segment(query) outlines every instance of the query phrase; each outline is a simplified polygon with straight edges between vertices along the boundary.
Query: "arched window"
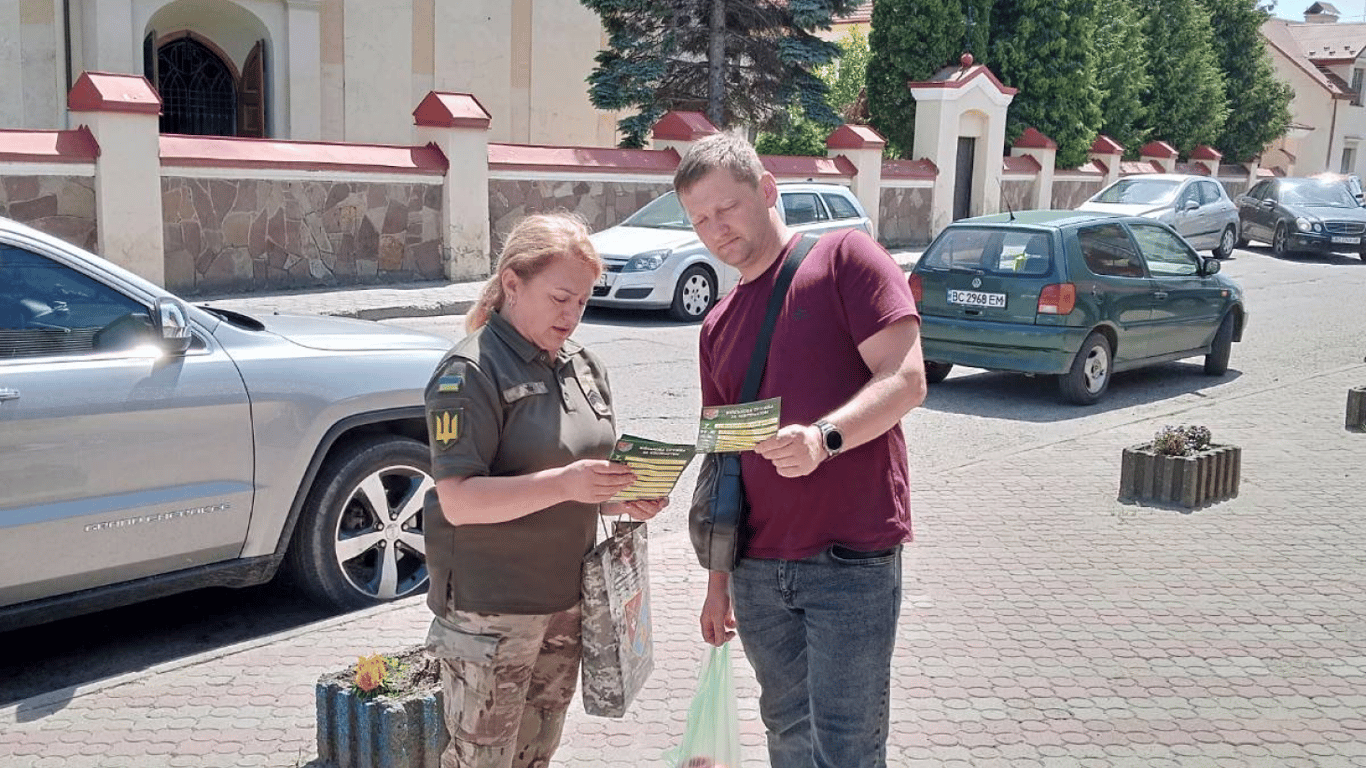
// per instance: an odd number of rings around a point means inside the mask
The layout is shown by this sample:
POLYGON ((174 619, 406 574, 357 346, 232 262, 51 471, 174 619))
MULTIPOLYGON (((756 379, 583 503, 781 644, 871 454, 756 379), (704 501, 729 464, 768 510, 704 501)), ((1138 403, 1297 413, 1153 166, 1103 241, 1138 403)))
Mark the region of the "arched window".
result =
POLYGON ((232 69, 209 47, 187 35, 160 46, 157 52, 157 87, 163 102, 160 129, 162 133, 232 136, 237 135, 237 86, 232 69))

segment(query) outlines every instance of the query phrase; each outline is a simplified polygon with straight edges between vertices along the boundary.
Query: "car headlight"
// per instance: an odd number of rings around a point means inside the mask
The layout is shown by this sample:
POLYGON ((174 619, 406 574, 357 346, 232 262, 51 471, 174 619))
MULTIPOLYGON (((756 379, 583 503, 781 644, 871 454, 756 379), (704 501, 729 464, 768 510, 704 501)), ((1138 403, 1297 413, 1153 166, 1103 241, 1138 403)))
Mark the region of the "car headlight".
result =
POLYGON ((657 270, 662 266, 666 258, 672 253, 668 250, 661 250, 642 253, 631 258, 623 268, 623 272, 644 272, 657 270))
POLYGON ((1308 232, 1312 230, 1316 230, 1320 227, 1317 222, 1312 222, 1308 219, 1304 217, 1300 217, 1296 219, 1296 225, 1299 230, 1303 232, 1308 232))

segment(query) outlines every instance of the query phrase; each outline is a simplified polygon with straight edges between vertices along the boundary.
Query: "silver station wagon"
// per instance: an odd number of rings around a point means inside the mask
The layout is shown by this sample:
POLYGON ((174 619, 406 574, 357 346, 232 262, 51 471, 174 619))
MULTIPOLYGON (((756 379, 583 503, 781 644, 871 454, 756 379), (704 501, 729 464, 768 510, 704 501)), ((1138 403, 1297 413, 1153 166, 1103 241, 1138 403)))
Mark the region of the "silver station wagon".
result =
POLYGON ((255 317, 188 303, 106 260, 9 220, 0 219, 0 631, 204 586, 243 586, 262 583, 284 569, 307 594, 338 608, 360 607, 423 591, 427 583, 421 503, 430 479, 422 389, 450 342, 440 337, 358 320, 278 315, 255 317))
MULTIPOLYGON (((673 318, 685 322, 699 322, 719 299, 734 287, 739 277, 738 272, 715 257, 702 245, 675 193, 669 192, 644 206, 621 223, 591 236, 607 267, 589 299, 590 306, 668 310, 673 318)), ((779 183, 779 209, 787 226, 795 232, 823 232, 855 228, 871 233, 870 220, 856 197, 843 185, 821 183, 779 183)))

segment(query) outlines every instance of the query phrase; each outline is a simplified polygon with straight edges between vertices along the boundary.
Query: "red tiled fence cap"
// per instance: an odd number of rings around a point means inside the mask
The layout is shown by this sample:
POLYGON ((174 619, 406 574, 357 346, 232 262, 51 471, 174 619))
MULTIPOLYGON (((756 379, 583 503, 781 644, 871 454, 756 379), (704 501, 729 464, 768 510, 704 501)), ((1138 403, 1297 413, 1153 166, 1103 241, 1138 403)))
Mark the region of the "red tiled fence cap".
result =
POLYGON ((1162 141, 1151 141, 1140 149, 1139 156, 1155 158, 1174 158, 1178 156, 1178 153, 1172 145, 1162 141))
POLYGON ((473 128, 488 129, 492 118, 476 98, 471 94, 431 91, 420 103, 413 113, 415 124, 421 126, 455 128, 473 128))
POLYGON ((1022 134, 1013 144, 1014 147, 1036 149, 1048 149, 1057 150, 1056 142, 1033 127, 1029 127, 1022 134))
POLYGON ((1125 148, 1112 138, 1103 134, 1099 134, 1089 151, 1096 154, 1123 154, 1125 148))
POLYGON ((690 111, 669 111, 652 127, 652 137, 657 140, 678 141, 691 142, 720 131, 703 113, 690 111))
POLYGON ((845 124, 838 127, 827 139, 826 146, 830 149, 880 149, 886 146, 886 140, 875 130, 871 126, 845 124))
POLYGON ((158 94, 143 76, 96 72, 82 72, 68 95, 68 108, 74 112, 114 112, 160 114, 162 103, 158 94))
POLYGON ((98 158, 100 151, 98 143, 88 128, 82 126, 76 129, 54 131, 0 130, 0 161, 71 163, 91 162, 98 158))

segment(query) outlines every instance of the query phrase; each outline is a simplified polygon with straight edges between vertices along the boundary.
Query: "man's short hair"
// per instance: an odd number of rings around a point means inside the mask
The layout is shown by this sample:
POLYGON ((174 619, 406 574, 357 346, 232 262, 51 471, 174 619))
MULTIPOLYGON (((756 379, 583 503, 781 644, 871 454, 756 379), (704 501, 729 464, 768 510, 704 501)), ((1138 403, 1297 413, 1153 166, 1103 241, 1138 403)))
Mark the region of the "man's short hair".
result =
POLYGON ((710 172, 717 169, 727 169, 736 180, 757 188, 760 180, 765 171, 757 153, 747 140, 733 132, 720 132, 696 141, 682 159, 674 175, 673 183, 676 191, 685 192, 710 172))

